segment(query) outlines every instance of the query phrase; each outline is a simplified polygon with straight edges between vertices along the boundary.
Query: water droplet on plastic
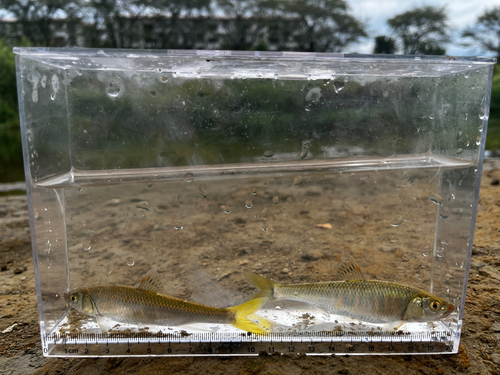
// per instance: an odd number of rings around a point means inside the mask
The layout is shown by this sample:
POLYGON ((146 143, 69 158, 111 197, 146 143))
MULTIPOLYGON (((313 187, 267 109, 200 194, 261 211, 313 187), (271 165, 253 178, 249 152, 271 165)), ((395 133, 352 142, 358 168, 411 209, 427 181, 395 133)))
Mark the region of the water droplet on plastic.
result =
POLYGON ((135 263, 132 257, 127 257, 126 259, 128 267, 129 266, 134 266, 135 263))
POLYGON ((480 137, 477 137, 476 141, 476 145, 480 145, 481 141, 480 137))
POLYGON ((275 204, 279 203, 279 197, 278 196, 274 196, 273 199, 273 204, 275 204))
POLYGON ((75 72, 78 76, 82 76, 82 74, 81 70, 77 69, 76 68, 75 72))
POLYGON ((440 209, 440 214, 441 218, 446 219, 449 217, 451 211, 450 208, 443 206, 441 206, 440 209))
POLYGON ((50 240, 47 240, 47 244, 46 247, 45 252, 50 253, 51 247, 51 245, 50 240))
POLYGON ((89 239, 87 239, 83 241, 82 245, 84 250, 87 251, 91 249, 91 240, 89 239))
POLYGON ((433 120, 434 119, 434 115, 432 113, 430 116, 429 114, 429 119, 433 120))
POLYGON ((38 211, 35 211, 34 215, 35 219, 39 219, 39 215, 38 211))
POLYGON ((396 222, 391 222, 390 225, 394 227, 398 227, 403 223, 407 221, 410 221, 408 220, 404 220, 396 222))
POLYGON ((424 257, 428 257, 429 255, 429 253, 425 252, 423 254, 424 257))
POLYGON ((176 223, 175 225, 174 223, 174 228, 176 231, 183 230, 183 225, 180 223, 176 223))
POLYGON ((266 226, 265 223, 262 227, 262 231, 267 232, 268 230, 267 224, 266 226))
POLYGON ((257 218, 255 219, 259 218, 259 216, 257 213, 255 216, 254 214, 254 218, 257 218))
POLYGON ((148 219, 148 215, 145 215, 144 213, 143 218, 144 219, 148 219))
POLYGON ((274 74, 274 79, 277 80, 279 76, 278 74, 274 74))
POLYGON ((84 188, 78 188, 78 190, 80 193, 83 189, 84 188))
POLYGON ((230 214, 232 211, 232 210, 231 206, 224 206, 226 205, 220 207, 222 208, 224 213, 226 214, 230 214))
POLYGON ((246 200, 245 203, 246 208, 248 209, 252 208, 253 205, 251 200, 246 200))
POLYGON ((183 181, 190 183, 191 182, 194 180, 194 176, 193 173, 188 173, 190 172, 186 173, 183 177, 183 181))
POLYGON ((147 183, 147 187, 151 188, 153 185, 152 181, 151 183, 147 183))
POLYGON ((115 84, 114 82, 110 82, 106 89, 106 92, 107 96, 113 99, 117 98, 119 95, 121 90, 119 85, 115 84))
POLYGON ((149 211, 149 203, 146 201, 142 201, 136 204, 136 206, 137 208, 149 211))
POLYGON ((456 151, 457 154, 461 154, 463 151, 463 149, 462 148, 458 148, 456 151))
POLYGON ((300 154, 301 159, 303 159, 307 156, 308 152, 308 147, 304 146, 302 148, 301 156, 300 154))
POLYGON ((440 205, 443 199, 441 196, 437 195, 435 196, 433 196, 429 197, 429 200, 437 205, 440 205))
POLYGON ((200 184, 199 187, 199 194, 200 194, 202 198, 206 199, 206 185, 204 184, 200 184))
POLYGON ((255 188, 252 190, 252 194, 255 196, 257 194, 257 190, 255 188))
POLYGON ((338 81, 334 83, 333 86, 335 93, 338 94, 344 89, 344 83, 342 82, 338 82, 338 81))
POLYGON ((297 176, 295 177, 293 185, 298 185, 302 183, 302 176, 298 175, 300 176, 297 176))
POLYGON ((151 91, 150 93, 152 97, 156 97, 156 92, 155 91, 151 91))
POLYGON ((269 150, 267 150, 264 152, 264 156, 267 157, 272 157, 274 155, 273 151, 269 150))

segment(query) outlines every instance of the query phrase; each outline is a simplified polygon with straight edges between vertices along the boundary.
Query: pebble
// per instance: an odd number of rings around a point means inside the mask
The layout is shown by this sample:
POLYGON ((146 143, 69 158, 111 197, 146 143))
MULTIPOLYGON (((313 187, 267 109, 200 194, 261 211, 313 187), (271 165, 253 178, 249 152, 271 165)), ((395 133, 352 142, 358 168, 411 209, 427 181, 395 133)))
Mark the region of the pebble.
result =
POLYGON ((110 207, 115 207, 119 205, 121 201, 120 199, 110 199, 112 200, 108 200, 105 204, 105 206, 110 207))
POLYGON ((28 269, 24 266, 20 266, 22 267, 18 267, 14 269, 14 274, 20 274, 27 270, 28 269))
POLYGON ((242 256, 248 254, 248 252, 246 248, 242 248, 236 255, 238 256, 242 256))
POLYGON ((315 256, 311 254, 304 254, 301 256, 301 260, 304 261, 313 261, 318 260, 318 257, 315 256))
POLYGON ((500 332, 500 322, 496 322, 491 325, 491 331, 496 332, 500 332))

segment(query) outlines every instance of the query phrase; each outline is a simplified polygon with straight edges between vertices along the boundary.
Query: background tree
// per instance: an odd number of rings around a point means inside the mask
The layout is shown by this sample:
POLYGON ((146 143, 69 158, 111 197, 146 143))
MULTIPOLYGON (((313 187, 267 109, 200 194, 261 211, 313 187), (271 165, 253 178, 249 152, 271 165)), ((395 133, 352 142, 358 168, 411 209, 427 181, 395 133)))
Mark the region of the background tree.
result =
POLYGON ((343 51, 349 44, 357 41, 362 37, 366 37, 365 26, 353 16, 349 12, 348 4, 343 0, 290 0, 292 1, 280 2, 283 9, 284 17, 292 18, 298 20, 297 27, 292 37, 297 45, 297 50, 310 52, 339 51, 343 51))
MULTIPOLYGON (((462 33, 462 37, 471 40, 474 44, 478 44, 486 51, 495 53, 500 60, 500 7, 497 7, 485 12, 478 18, 476 24, 472 27, 466 28, 462 33)), ((463 44, 470 46, 471 42, 463 44)))
POLYGON ((257 41, 263 32, 263 25, 261 21, 261 13, 257 1, 251 0, 218 0, 217 5, 224 13, 225 17, 221 20, 221 24, 225 31, 220 35, 222 48, 226 49, 243 50, 250 49, 257 41))
POLYGON ((387 21, 388 24, 401 43, 401 49, 404 54, 409 54, 426 53, 426 51, 430 51, 434 53, 444 54, 445 50, 442 45, 449 42, 450 38, 448 33, 447 16, 445 12, 445 7, 441 8, 430 6, 417 8, 395 16, 387 21))
POLYGON ((207 17, 211 15, 211 0, 139 0, 134 3, 144 5, 146 11, 143 13, 148 13, 153 14, 156 25, 163 25, 158 29, 150 30, 150 39, 153 44, 148 48, 175 48, 190 49, 195 48, 196 42, 203 41, 205 36, 214 29, 212 20, 207 17))
POLYGON ((374 53, 377 54, 394 54, 396 50, 396 44, 394 39, 386 36, 378 36, 375 38, 375 42, 374 53))
POLYGON ((53 42, 51 26, 57 11, 62 9, 67 2, 64 0, 0 0, 0 9, 4 9, 13 14, 21 25, 23 31, 23 35, 35 44, 48 46, 52 46, 53 42))

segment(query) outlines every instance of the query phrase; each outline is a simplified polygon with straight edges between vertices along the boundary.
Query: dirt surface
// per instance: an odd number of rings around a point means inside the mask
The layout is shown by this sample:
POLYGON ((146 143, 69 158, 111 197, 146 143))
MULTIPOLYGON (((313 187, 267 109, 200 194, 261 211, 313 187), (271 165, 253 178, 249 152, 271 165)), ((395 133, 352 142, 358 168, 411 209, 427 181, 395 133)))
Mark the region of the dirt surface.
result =
MULTIPOLYGON (((0 197, 0 373, 11 374, 45 374, 78 373, 84 374, 111 373, 137 373, 141 374, 172 373, 196 373, 273 374, 278 373, 357 374, 376 373, 406 374, 410 373, 439 374, 500 374, 500 233, 498 227, 500 216, 500 171, 496 165, 486 165, 483 175, 480 201, 460 350, 458 355, 412 356, 374 356, 366 357, 346 356, 310 357, 302 355, 280 355, 249 357, 157 358, 64 359, 44 358, 41 351, 29 226, 25 196, 0 197)), ((259 264, 260 269, 252 268, 246 270, 262 273, 271 278, 290 282, 295 273, 307 272, 318 275, 318 280, 328 279, 322 264, 313 259, 331 256, 327 249, 318 253, 306 252, 298 255, 303 261, 295 263, 284 263, 272 268, 258 252, 263 249, 242 249, 249 253, 249 264, 259 264)), ((239 293, 224 296, 224 300, 215 302, 220 303, 238 302, 252 290, 238 274, 225 275, 226 270, 219 268, 225 261, 223 257, 213 262, 206 260, 198 272, 204 271, 221 281, 222 290, 236 289, 239 293)), ((309 226, 330 221, 319 217, 309 221, 309 226)), ((220 232, 221 241, 228 248, 233 248, 230 240, 224 238, 224 232, 220 232)), ((279 221, 270 220, 266 221, 270 229, 279 228, 279 221)), ((243 225, 242 219, 237 218, 223 225, 243 225)), ((330 232, 326 228, 318 237, 333 236, 334 230, 330 232)), ((376 264, 366 272, 376 274, 381 268, 376 264)), ((143 267, 136 272, 147 270, 147 264, 138 259, 137 263, 143 267)), ((194 271, 178 268, 179 275, 190 274, 194 271)), ((207 250, 207 259, 216 258, 213 250, 207 250)), ((248 223, 261 231, 262 222, 248 223)), ((184 290, 178 286, 175 292, 177 296, 183 296, 184 290)), ((266 238, 259 239, 268 254, 266 238)), ((202 296, 185 295, 184 297, 199 300, 202 296)), ((98 238, 94 238, 93 246, 99 246, 98 238)), ((394 251, 389 256, 397 256, 400 252, 394 251)), ((288 230, 284 228, 278 232, 286 234, 288 230)), ((178 260, 172 259, 174 269, 178 260)), ((188 229, 191 223, 182 222, 188 229)))

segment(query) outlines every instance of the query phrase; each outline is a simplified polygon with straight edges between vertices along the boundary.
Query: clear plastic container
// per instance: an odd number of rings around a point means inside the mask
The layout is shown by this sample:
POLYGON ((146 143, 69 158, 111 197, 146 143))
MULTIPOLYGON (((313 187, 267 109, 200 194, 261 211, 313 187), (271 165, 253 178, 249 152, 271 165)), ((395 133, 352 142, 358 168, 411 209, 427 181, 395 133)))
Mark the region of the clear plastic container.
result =
MULTIPOLYGON (((486 135, 494 59, 474 58, 385 56, 278 52, 164 51, 16 48, 21 124, 40 321, 45 356, 194 355, 257 355, 260 351, 323 354, 457 353, 459 344, 486 135), (399 304, 387 290, 378 297, 364 295, 349 302, 335 294, 339 284, 349 288, 363 277, 368 283, 386 282, 409 286, 440 297, 451 311, 430 321, 416 321, 406 311, 395 318, 399 304), (278 288, 258 294, 247 272, 283 284, 311 284, 309 296, 301 287, 289 294, 278 288), (136 295, 157 297, 160 310, 133 302, 136 295), (197 317, 183 320, 195 303, 203 305, 197 317), (375 316, 385 309, 387 322, 371 318, 369 300, 375 316), (363 274, 342 272, 356 263, 363 274), (330 282, 331 291, 320 293, 321 283, 330 282), (239 305, 258 296, 246 311, 239 305), (343 311, 350 302, 351 311, 363 310, 365 315, 343 311), (225 319, 206 318, 216 311, 225 319)), ((408 304, 418 308, 426 304, 423 297, 408 304)))

